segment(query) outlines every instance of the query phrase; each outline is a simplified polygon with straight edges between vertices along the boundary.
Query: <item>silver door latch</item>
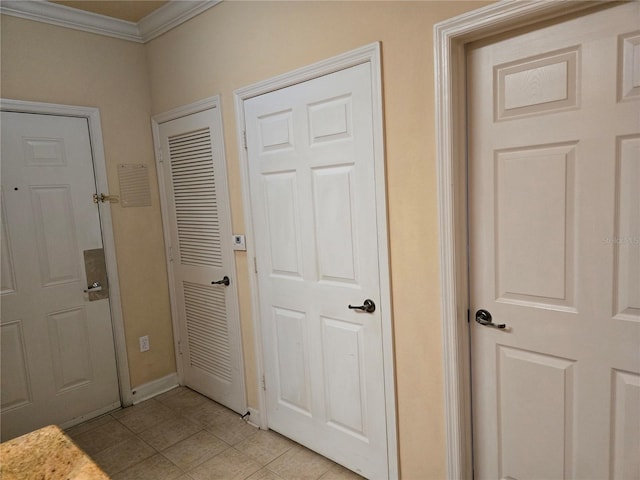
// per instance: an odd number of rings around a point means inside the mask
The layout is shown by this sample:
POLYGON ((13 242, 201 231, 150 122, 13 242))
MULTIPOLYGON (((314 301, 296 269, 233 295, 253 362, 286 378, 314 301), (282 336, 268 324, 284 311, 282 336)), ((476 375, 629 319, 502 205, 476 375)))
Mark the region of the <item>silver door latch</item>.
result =
POLYGON ((96 292, 102 291, 102 286, 99 282, 95 282, 90 285, 84 291, 85 293, 96 292))
POLYGON ((116 203, 120 202, 118 196, 112 195, 99 194, 95 193, 97 194, 93 194, 93 203, 97 204, 101 202, 101 203, 108 202, 112 203, 116 203))

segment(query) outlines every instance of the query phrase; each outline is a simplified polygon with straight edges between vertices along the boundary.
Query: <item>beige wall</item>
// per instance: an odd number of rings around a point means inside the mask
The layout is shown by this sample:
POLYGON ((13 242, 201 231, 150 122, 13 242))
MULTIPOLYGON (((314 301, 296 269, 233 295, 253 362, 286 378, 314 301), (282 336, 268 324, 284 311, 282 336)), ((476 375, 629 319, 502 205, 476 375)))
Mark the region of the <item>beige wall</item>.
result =
MULTIPOLYGON (((234 230, 242 234, 244 226, 236 137, 233 90, 376 41, 382 41, 388 198, 399 426, 400 465, 403 479, 433 479, 445 477, 442 353, 441 344, 436 193, 433 61, 433 23, 483 5, 477 2, 225 2, 148 44, 153 113, 157 113, 216 94, 221 94, 234 230)), ((247 356, 247 382, 250 405, 256 405, 254 362, 247 263, 244 253, 237 253, 244 345, 247 356)))
MULTIPOLYGON (((148 163, 152 174, 153 208, 113 209, 130 367, 134 386, 175 371, 159 208, 148 116, 217 94, 221 94, 234 232, 243 233, 244 222, 236 140, 233 90, 376 41, 382 41, 387 177, 399 431, 400 465, 403 480, 445 479, 445 450, 436 192, 433 63, 433 23, 484 5, 478 2, 224 2, 144 46, 2 16, 2 97, 101 107, 110 192, 118 194, 117 163, 148 163), (137 337, 149 333, 152 349, 147 355, 137 352, 137 337)), ((243 252, 236 252, 249 405, 257 406, 257 398, 247 259, 243 252)))
POLYGON ((145 46, 129 42, 33 22, 3 15, 1 27, 1 97, 6 98, 74 105, 100 107, 107 170, 110 193, 118 196, 117 164, 142 163, 149 165, 153 207, 123 208, 118 204, 111 204, 131 381, 134 387, 175 372, 175 362, 160 211, 150 123, 151 105, 145 46), (138 336, 149 334, 151 349, 145 353, 139 353, 138 336))

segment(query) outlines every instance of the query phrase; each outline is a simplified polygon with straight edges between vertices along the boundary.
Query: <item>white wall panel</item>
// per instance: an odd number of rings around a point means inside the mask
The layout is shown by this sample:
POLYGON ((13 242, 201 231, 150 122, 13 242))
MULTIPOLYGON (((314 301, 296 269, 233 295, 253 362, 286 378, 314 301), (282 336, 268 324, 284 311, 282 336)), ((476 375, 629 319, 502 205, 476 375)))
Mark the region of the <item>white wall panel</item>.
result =
POLYGON ((497 279, 497 297, 507 301, 526 301, 536 304, 550 304, 572 307, 574 282, 573 261, 574 253, 574 178, 575 144, 554 146, 541 146, 498 152, 495 161, 496 188, 495 197, 496 234, 495 251, 497 279))
POLYGON ((500 478, 527 479, 550 479, 571 478, 572 435, 573 401, 573 361, 508 347, 498 346, 498 389, 499 393, 497 409, 499 426, 498 438, 500 445, 496 447, 500 453, 500 478))
POLYGON ((311 388, 309 374, 309 359, 307 355, 305 328, 305 323, 308 319, 305 313, 281 308, 274 308, 277 360, 278 396, 279 402, 306 415, 311 415, 311 388))
POLYGON ((47 316, 47 319, 52 356, 51 360, 53 367, 55 384, 57 393, 82 386, 94 380, 93 369, 89 347, 89 341, 87 324, 88 320, 86 310, 83 306, 63 311, 51 313, 47 316))
POLYGON ((27 359, 25 349, 24 337, 22 327, 22 322, 20 320, 4 324, 0 328, 0 336, 3 359, 1 367, 1 387, 0 391, 1 399, 1 409, 5 411, 16 408, 31 402, 31 390, 27 359))
POLYGON ((362 439, 366 437, 366 403, 363 395, 365 388, 364 382, 365 378, 363 360, 365 358, 362 326, 337 319, 322 317, 322 338, 325 374, 325 392, 327 411, 327 419, 330 426, 342 429, 362 439))
POLYGON ((36 230, 42 286, 48 286, 79 281, 79 272, 77 238, 70 187, 62 185, 63 186, 31 186, 31 198, 34 222, 36 230))

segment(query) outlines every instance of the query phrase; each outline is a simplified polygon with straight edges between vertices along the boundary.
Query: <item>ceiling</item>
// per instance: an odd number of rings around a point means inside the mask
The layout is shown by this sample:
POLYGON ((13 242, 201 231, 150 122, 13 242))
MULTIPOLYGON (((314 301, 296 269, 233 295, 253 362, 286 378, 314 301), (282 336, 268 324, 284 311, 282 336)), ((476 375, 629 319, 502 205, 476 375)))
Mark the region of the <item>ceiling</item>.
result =
POLYGON ((168 0, 49 0, 53 3, 93 13, 99 14, 118 19, 136 23, 149 14, 168 3, 168 0))

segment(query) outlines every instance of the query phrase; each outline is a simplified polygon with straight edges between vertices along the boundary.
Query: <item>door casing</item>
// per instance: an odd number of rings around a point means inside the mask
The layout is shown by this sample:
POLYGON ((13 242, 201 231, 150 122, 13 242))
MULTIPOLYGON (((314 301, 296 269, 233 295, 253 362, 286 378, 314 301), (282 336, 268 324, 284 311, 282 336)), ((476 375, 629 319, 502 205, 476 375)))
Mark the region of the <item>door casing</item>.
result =
MULTIPOLYGON (((120 399, 123 407, 133 405, 133 394, 131 388, 125 338, 125 334, 121 302, 111 211, 109 202, 99 202, 100 219, 108 280, 109 280, 109 299, 114 340, 120 399)), ((99 109, 97 108, 24 101, 8 99, 0 99, 0 109, 8 112, 39 114, 85 118, 88 124, 94 168, 94 173, 98 192, 108 196, 109 192, 107 181, 106 166, 99 109)), ((66 428, 73 425, 62 425, 66 428)))
POLYGON ((467 243, 468 236, 466 135, 467 131, 466 104, 466 44, 519 28, 535 28, 535 24, 598 7, 607 3, 602 1, 591 2, 562 0, 554 2, 531 2, 524 0, 499 2, 438 23, 434 27, 435 78, 438 204, 440 251, 441 315, 442 322, 447 479, 472 478, 473 467, 472 450, 472 437, 470 355, 468 316, 469 302, 467 243))
MULTIPOLYGON (((245 126, 244 101, 256 96, 267 93, 365 63, 371 63, 374 151, 376 194, 377 201, 376 210, 378 233, 380 277, 380 299, 382 304, 390 306, 382 310, 382 327, 384 370, 387 440, 389 464, 388 469, 390 479, 399 478, 395 385, 395 374, 392 329, 392 309, 387 228, 384 152, 381 61, 381 52, 380 43, 376 42, 317 63, 266 80, 234 91, 237 141, 240 164, 246 235, 247 255, 250 265, 255 257, 255 239, 251 220, 252 216, 250 197, 248 159, 244 136, 245 126)), ((266 416, 266 397, 262 385, 264 374, 261 317, 258 289, 258 279, 255 269, 251 268, 249 277, 251 289, 252 317, 254 332, 254 345, 256 353, 256 374, 259 410, 249 408, 252 421, 261 428, 268 429, 268 422, 266 416)))

